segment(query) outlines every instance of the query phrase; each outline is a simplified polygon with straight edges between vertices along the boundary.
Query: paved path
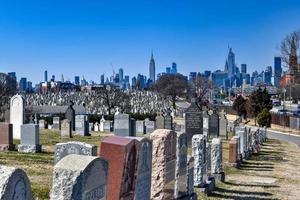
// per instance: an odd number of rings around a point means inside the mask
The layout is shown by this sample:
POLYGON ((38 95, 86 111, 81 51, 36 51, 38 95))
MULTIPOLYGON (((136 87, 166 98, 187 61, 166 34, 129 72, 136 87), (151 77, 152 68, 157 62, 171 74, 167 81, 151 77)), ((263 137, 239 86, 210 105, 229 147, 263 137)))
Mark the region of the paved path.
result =
POLYGON ((267 137, 273 139, 284 140, 289 142, 293 142, 294 143, 300 148, 300 136, 291 135, 284 133, 276 131, 270 130, 267 129, 267 137))

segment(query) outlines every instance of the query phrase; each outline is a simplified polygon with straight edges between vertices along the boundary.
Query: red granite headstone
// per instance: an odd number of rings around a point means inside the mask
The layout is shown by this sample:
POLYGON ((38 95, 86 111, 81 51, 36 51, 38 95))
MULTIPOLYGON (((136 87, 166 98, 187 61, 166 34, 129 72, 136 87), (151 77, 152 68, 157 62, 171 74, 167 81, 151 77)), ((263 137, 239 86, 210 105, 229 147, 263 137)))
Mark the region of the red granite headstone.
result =
POLYGON ((232 166, 236 166, 238 163, 238 141, 236 139, 232 138, 229 143, 229 164, 234 165, 232 166))
POLYGON ((14 148, 13 141, 13 128, 12 124, 6 123, 0 123, 0 151, 11 150, 15 149, 14 148))
POLYGON ((123 137, 117 136, 112 136, 103 140, 101 144, 100 157, 104 158, 104 159, 108 160, 109 164, 108 175, 108 181, 107 200, 118 200, 120 199, 129 200, 133 199, 134 195, 136 178, 137 162, 137 148, 136 140, 132 138, 123 137))

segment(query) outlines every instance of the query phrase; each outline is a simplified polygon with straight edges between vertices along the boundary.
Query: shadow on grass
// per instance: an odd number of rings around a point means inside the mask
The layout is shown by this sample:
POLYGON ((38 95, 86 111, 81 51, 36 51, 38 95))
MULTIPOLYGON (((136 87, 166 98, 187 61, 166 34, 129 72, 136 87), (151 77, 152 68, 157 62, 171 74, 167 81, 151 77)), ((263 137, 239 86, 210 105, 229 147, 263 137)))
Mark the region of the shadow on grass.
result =
POLYGON ((225 181, 224 184, 232 186, 236 186, 249 187, 257 187, 272 188, 279 188, 279 186, 277 185, 271 185, 255 184, 239 183, 234 183, 225 181))

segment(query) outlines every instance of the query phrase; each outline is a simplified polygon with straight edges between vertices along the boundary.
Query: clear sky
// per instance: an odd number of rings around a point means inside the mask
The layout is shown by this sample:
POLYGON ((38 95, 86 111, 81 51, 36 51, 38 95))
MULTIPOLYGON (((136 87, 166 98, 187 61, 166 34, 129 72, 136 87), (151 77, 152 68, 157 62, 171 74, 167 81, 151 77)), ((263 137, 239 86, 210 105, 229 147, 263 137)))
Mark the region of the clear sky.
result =
POLYGON ((257 70, 261 71, 268 65, 273 65, 273 57, 279 53, 277 47, 284 36, 292 31, 300 29, 300 0, 294 0, 199 0, 195 1, 173 0, 124 1, 104 0, 22 0, 18 1, 14 0, 5 1, 0 0, 0 72, 16 71, 18 79, 24 76, 35 82, 43 80, 43 71, 47 69, 49 76, 54 73, 58 79, 63 73, 66 80, 74 81, 74 75, 85 75, 86 79, 99 82, 101 73, 108 75, 112 74, 112 69, 124 68, 124 74, 134 75, 142 73, 148 76, 148 67, 151 53, 151 49, 153 49, 157 72, 161 72, 173 62, 177 63, 179 71, 186 75, 191 71, 198 71, 223 69, 228 50, 228 44, 232 47, 236 55, 237 64, 247 63, 250 71, 257 70))

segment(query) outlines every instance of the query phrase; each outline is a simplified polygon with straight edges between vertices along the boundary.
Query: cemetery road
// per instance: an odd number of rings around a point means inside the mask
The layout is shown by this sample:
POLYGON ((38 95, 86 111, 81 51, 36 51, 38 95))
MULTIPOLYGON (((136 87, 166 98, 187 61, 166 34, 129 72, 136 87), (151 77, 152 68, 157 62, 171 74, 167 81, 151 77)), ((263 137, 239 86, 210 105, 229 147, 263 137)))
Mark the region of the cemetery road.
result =
POLYGON ((296 136, 292 135, 284 134, 283 133, 271 130, 267 130, 267 136, 268 138, 282 140, 295 143, 300 149, 300 136, 296 136))

